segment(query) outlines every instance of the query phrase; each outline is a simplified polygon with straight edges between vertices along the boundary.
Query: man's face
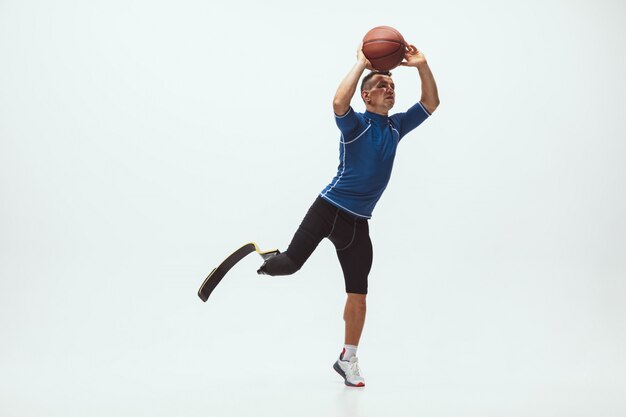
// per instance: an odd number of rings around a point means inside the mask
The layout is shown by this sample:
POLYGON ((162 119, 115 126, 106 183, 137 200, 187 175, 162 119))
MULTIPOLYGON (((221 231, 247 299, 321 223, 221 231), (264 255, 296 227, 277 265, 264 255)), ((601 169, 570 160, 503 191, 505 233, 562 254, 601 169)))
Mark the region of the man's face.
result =
POLYGON ((376 74, 369 82, 369 87, 362 92, 366 103, 371 106, 377 109, 383 109, 390 110, 393 106, 395 102, 395 85, 391 77, 386 75, 376 74))

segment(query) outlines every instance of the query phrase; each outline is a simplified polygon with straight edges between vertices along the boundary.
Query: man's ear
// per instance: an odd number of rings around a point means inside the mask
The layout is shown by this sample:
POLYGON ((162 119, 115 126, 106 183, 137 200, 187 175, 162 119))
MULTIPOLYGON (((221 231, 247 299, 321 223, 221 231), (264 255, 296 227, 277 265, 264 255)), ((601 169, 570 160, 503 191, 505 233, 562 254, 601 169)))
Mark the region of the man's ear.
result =
POLYGON ((362 100, 365 102, 367 102, 369 96, 369 92, 367 90, 363 90, 361 93, 362 100))

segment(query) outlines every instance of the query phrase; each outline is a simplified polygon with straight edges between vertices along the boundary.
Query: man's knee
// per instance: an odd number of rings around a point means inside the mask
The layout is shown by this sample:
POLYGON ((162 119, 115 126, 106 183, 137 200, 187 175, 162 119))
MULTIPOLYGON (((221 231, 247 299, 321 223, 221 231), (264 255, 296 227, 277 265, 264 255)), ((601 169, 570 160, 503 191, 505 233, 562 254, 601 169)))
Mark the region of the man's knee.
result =
POLYGON ((347 296, 348 296, 347 303, 348 304, 353 308, 361 310, 365 310, 366 308, 366 294, 352 293, 348 293, 347 296))

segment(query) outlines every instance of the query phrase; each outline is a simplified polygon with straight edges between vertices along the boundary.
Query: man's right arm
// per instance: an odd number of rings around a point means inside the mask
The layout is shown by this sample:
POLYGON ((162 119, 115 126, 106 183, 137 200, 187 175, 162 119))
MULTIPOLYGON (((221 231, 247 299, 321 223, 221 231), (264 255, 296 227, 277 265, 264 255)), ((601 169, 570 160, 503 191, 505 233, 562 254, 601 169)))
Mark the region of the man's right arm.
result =
POLYGON ((344 115, 349 109, 351 100, 355 93, 358 82, 365 69, 371 67, 369 62, 362 52, 362 48, 360 45, 357 52, 357 61, 353 67, 340 84, 333 100, 333 107, 334 113, 338 116, 344 115))

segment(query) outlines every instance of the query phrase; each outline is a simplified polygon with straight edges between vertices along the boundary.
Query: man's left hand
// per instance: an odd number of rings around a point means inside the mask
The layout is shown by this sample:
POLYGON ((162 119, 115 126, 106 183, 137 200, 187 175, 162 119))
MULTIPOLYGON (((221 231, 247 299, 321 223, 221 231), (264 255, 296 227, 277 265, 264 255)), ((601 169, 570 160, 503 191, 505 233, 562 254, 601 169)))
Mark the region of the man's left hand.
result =
POLYGON ((408 44, 407 47, 407 51, 405 54, 405 60, 399 65, 413 67, 418 67, 422 65, 426 64, 426 59, 424 55, 413 45, 408 44))

